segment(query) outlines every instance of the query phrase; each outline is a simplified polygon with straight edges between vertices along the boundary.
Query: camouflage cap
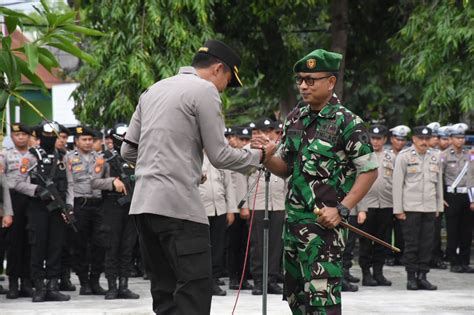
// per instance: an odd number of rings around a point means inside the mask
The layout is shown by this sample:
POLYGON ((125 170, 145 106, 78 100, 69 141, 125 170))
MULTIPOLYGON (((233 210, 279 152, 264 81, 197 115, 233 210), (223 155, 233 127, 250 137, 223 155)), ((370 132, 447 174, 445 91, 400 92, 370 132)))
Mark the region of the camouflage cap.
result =
POLYGON ((317 72, 338 72, 339 70, 341 61, 343 56, 341 54, 327 51, 322 49, 317 49, 312 52, 295 63, 293 70, 295 73, 300 72, 308 73, 317 72))

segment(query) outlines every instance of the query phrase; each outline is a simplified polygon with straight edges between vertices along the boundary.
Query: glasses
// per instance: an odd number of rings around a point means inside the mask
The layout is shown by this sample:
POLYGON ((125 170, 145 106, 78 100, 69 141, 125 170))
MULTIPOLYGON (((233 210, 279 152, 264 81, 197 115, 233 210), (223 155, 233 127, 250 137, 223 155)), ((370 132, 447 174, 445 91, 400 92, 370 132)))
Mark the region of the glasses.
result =
POLYGON ((303 81, 305 82, 307 86, 313 86, 316 81, 328 78, 332 76, 333 75, 331 75, 327 76, 318 78, 308 77, 295 76, 295 81, 297 85, 301 85, 303 81))

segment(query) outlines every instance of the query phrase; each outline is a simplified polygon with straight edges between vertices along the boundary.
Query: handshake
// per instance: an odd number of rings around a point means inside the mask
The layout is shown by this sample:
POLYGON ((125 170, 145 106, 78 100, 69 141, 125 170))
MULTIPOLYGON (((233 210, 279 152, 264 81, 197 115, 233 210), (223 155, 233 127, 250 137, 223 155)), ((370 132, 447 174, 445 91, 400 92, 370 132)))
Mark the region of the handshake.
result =
POLYGON ((259 134, 259 135, 252 136, 251 142, 250 142, 252 150, 253 149, 258 149, 262 150, 262 154, 261 163, 263 163, 267 162, 270 157, 274 154, 277 148, 277 143, 271 140, 267 136, 263 134, 259 134))

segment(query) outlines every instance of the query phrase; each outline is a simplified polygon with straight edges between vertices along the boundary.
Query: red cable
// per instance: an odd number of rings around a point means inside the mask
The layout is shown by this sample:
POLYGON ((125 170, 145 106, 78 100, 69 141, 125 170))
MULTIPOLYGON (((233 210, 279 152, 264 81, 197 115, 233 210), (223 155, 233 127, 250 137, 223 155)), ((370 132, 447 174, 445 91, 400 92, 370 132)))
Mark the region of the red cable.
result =
POLYGON ((255 211, 256 197, 258 189, 259 179, 261 175, 262 171, 261 173, 260 171, 257 177, 257 183, 256 185, 254 197, 252 209, 252 216, 251 214, 249 229, 245 254, 242 272, 239 287, 234 305, 233 307, 232 314, 233 315, 235 311, 237 303, 239 299, 240 293, 245 275, 247 260, 249 251, 250 241, 251 231, 252 233, 253 220, 255 211))

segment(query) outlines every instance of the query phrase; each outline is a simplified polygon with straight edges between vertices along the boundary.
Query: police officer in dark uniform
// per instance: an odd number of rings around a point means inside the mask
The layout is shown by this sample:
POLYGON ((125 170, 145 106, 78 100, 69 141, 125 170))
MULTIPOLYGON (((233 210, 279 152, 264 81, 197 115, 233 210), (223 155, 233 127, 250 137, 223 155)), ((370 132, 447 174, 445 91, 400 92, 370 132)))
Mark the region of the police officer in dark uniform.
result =
MULTIPOLYGON (((108 283, 108 291, 105 296, 105 299, 138 299, 139 295, 128 289, 128 280, 132 266, 132 255, 133 249, 137 240, 137 234, 133 224, 132 218, 128 215, 134 183, 134 169, 132 165, 128 163, 119 155, 120 145, 120 141, 115 141, 115 146, 113 150, 108 150, 104 151, 104 157, 110 166, 110 170, 106 177, 120 178, 125 185, 126 189, 123 193, 112 191, 103 191, 104 201, 103 207, 104 215, 104 223, 108 228, 109 234, 107 238, 107 242, 105 256, 105 273, 108 283), (119 281, 119 286, 117 289, 117 278, 119 281)), ((125 134, 127 127, 125 124, 118 124, 113 129, 111 133, 121 136, 125 134)))
POLYGON ((31 196, 27 211, 31 250, 31 273, 35 287, 33 302, 54 301, 68 301, 70 297, 59 292, 58 282, 61 271, 61 256, 66 224, 60 209, 65 206, 70 213, 72 213, 73 192, 73 184, 71 174, 67 166, 64 153, 55 149, 56 136, 59 129, 56 123, 43 122, 38 128, 37 135, 40 140, 40 148, 30 148, 30 172, 20 172, 26 177, 30 176, 30 181, 19 181, 16 186, 17 190, 31 196), (61 205, 51 187, 47 185, 46 180, 52 180, 54 189, 65 204, 61 205), (46 288, 43 280, 47 279, 46 288))
POLYGON ((32 297, 33 292, 30 275, 30 248, 28 242, 27 219, 27 215, 26 211, 29 200, 28 196, 15 190, 16 182, 26 180, 22 174, 25 174, 28 167, 29 160, 26 156, 28 155, 28 146, 31 130, 28 126, 22 123, 16 123, 11 125, 11 137, 15 147, 5 150, 5 168, 6 180, 10 189, 10 192, 15 219, 9 231, 9 246, 7 254, 7 273, 9 277, 9 291, 6 297, 9 299, 15 299, 19 297, 32 297), (19 289, 18 282, 20 278, 21 285, 19 289))

